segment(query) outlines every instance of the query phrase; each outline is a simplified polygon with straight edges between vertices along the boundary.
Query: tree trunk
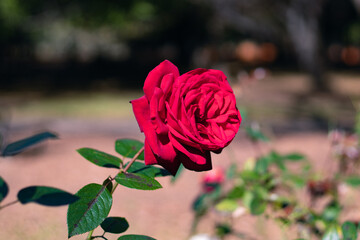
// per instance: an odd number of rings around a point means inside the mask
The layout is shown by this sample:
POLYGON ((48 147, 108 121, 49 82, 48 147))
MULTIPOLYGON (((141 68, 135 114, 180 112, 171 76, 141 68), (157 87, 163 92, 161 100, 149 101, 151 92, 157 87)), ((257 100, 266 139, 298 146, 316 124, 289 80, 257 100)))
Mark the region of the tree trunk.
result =
MULTIPOLYGON (((319 28, 319 13, 314 8, 316 9, 315 2, 312 2, 300 0, 294 0, 287 10, 286 15, 286 26, 288 34, 296 53, 300 65, 304 70, 310 74, 313 79, 313 90, 318 91, 329 91, 329 85, 325 76, 324 63, 324 59, 321 53, 321 42, 319 28), (309 5, 314 9, 306 9, 309 5)), ((320 1, 316 1, 319 3, 318 9, 321 6, 320 1)))

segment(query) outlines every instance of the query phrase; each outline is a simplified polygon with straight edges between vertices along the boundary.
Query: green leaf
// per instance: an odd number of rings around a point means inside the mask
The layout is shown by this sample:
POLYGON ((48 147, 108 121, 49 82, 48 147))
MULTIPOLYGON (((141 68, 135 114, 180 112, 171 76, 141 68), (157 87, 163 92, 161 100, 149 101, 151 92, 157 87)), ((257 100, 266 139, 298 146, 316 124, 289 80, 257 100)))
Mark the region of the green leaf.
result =
POLYGON ((245 191, 242 198, 242 202, 245 207, 249 209, 250 209, 250 205, 252 200, 253 200, 254 196, 253 192, 249 191, 245 191))
POLYGON ((245 207, 246 207, 250 210, 251 214, 255 215, 259 215, 263 213, 266 209, 267 204, 265 200, 261 197, 266 193, 261 193, 262 190, 257 190, 257 191, 250 192, 252 191, 247 191, 245 192, 242 200, 245 207))
POLYGON ((256 161, 255 168, 254 167, 255 172, 259 173, 260 174, 266 173, 267 172, 270 160, 268 157, 262 157, 260 158, 256 161))
MULTIPOLYGON (((226 238, 224 237, 230 234, 233 233, 232 226, 229 224, 218 224, 215 226, 216 230, 216 235, 222 238, 222 239, 226 238)), ((242 239, 244 237, 238 237, 242 239)))
POLYGON ((260 131, 261 130, 251 126, 246 126, 245 129, 247 135, 251 140, 256 141, 262 141, 266 142, 270 140, 260 131))
POLYGON ((215 207, 218 211, 231 212, 235 211, 238 207, 238 205, 236 201, 231 199, 225 199, 223 200, 217 204, 216 205, 215 207))
POLYGON ((353 187, 359 187, 360 185, 360 176, 350 176, 345 179, 345 183, 353 187))
POLYGON ((70 204, 76 202, 79 198, 79 197, 59 189, 51 187, 39 186, 32 186, 21 189, 18 193, 17 198, 22 204, 26 204, 32 202, 42 205, 49 206, 60 206, 70 204))
POLYGON ((245 170, 240 173, 240 177, 245 181, 257 181, 259 177, 259 174, 257 172, 249 170, 245 170))
POLYGON ((328 230, 327 230, 322 239, 323 240, 341 240, 339 233, 336 227, 334 226, 332 227, 328 230))
POLYGON ((162 188, 161 184, 153 178, 147 176, 143 174, 133 173, 127 173, 121 172, 123 173, 119 173, 115 178, 115 181, 124 186, 131 188, 142 190, 153 190, 157 189, 162 188))
POLYGON ((239 109, 242 119, 243 122, 245 122, 247 118, 248 114, 247 110, 244 108, 240 107, 239 109))
POLYGON ((237 165, 234 163, 233 162, 227 170, 226 173, 226 178, 229 179, 229 180, 234 178, 237 170, 237 165))
POLYGON ((145 165, 144 163, 140 162, 134 162, 130 167, 128 170, 128 172, 133 173, 139 173, 147 176, 152 178, 157 177, 168 176, 172 174, 167 171, 167 170, 149 165, 145 165))
POLYGON ((338 219, 342 209, 338 202, 333 201, 328 204, 323 211, 322 216, 323 219, 330 222, 334 222, 338 219))
POLYGON ((11 143, 5 147, 5 148, 2 153, 2 156, 12 156, 22 152, 30 147, 48 139, 53 139, 58 137, 53 133, 47 132, 43 132, 21 140, 11 143))
POLYGON ((129 227, 129 225, 126 219, 121 217, 107 217, 101 224, 101 228, 106 232, 117 234, 125 232, 129 227))
POLYGON ((281 156, 283 157, 283 159, 291 161, 300 161, 305 159, 305 156, 299 153, 293 153, 285 155, 281 156))
POLYGON ((281 171, 286 171, 287 169, 284 163, 284 158, 276 152, 274 151, 273 151, 269 154, 270 160, 271 158, 270 162, 274 163, 281 171))
POLYGON ((293 174, 284 174, 283 176, 285 180, 290 181, 295 187, 300 188, 304 187, 306 184, 306 180, 301 176, 300 176, 293 174))
MULTIPOLYGON (((133 158, 136 154, 144 145, 142 142, 132 139, 117 139, 115 143, 115 148, 116 152, 125 157, 129 158, 133 158)), ((141 153, 137 159, 142 160, 144 160, 144 153, 141 153)))
POLYGON ((267 202, 262 199, 258 197, 254 197, 256 198, 253 198, 250 204, 250 210, 251 214, 256 215, 260 215, 266 210, 267 202))
POLYGON ((175 183, 177 180, 181 175, 181 174, 185 168, 184 168, 183 164, 180 164, 179 168, 175 176, 171 178, 171 183, 175 183))
POLYGON ((115 168, 119 169, 120 168, 120 164, 122 164, 122 160, 119 158, 109 154, 93 149, 89 148, 82 148, 77 150, 77 152, 87 160, 99 166, 109 168, 115 168))
POLYGON ((101 185, 92 183, 85 186, 75 194, 81 199, 74 203, 69 205, 67 216, 68 232, 68 236, 69 238, 75 235, 81 234, 90 231, 94 229, 101 224, 108 215, 112 205, 112 197, 106 187, 101 185))
POLYGON ((7 196, 8 192, 9 191, 8 186, 4 179, 0 176, 0 202, 7 196))
POLYGON ((192 210, 193 210, 198 213, 202 213, 206 211, 208 207, 209 203, 209 200, 207 194, 202 194, 198 196, 192 204, 192 210))
POLYGON ((354 223, 350 222, 345 222, 342 226, 343 240, 356 240, 357 238, 357 229, 354 223))
POLYGON ((118 240, 157 240, 153 238, 148 236, 140 235, 136 235, 133 234, 129 235, 124 235, 118 238, 118 240))
POLYGON ((105 179, 102 185, 106 187, 109 192, 112 193, 113 186, 112 181, 108 178, 106 179, 105 179))
POLYGON ((243 186, 237 186, 235 187, 228 193, 227 198, 232 199, 239 199, 243 197, 245 191, 245 187, 243 186))

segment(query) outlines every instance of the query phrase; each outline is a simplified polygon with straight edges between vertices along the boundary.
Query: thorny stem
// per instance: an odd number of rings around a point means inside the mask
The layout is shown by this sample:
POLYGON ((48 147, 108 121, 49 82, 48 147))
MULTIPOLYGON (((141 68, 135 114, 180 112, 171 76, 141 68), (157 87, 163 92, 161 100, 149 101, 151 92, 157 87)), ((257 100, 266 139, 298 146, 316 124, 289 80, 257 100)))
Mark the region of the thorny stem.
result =
MULTIPOLYGON (((130 167, 135 161, 144 150, 144 147, 142 147, 135 155, 131 160, 127 166, 123 169, 120 171, 126 173, 127 171, 130 167)), ((88 235, 86 239, 86 240, 90 240, 96 238, 101 238, 106 239, 103 235, 101 236, 95 236, 93 237, 92 235, 94 231, 95 230, 91 230, 88 235)), ((112 189, 111 194, 113 194, 119 184, 116 182, 115 182, 112 189)))
POLYGON ((0 210, 7 207, 17 203, 20 201, 18 200, 14 200, 16 201, 13 201, 2 206, 0 206, 0 210))
MULTIPOLYGON (((142 147, 135 155, 128 164, 122 171, 122 172, 126 173, 127 171, 136 160, 139 156, 144 150, 144 147, 142 147)), ((118 184, 116 181, 115 183, 112 190, 111 194, 115 191, 118 185, 118 184)))
POLYGON ((138 157, 144 150, 144 147, 142 147, 135 155, 129 163, 125 168, 125 169, 122 171, 126 173, 127 171, 130 167, 135 161, 138 157))

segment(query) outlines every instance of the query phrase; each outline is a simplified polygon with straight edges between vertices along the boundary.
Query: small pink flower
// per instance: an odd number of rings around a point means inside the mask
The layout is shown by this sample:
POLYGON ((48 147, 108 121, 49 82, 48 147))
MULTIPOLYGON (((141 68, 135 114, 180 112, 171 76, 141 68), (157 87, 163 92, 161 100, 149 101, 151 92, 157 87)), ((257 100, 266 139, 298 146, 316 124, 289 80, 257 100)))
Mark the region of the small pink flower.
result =
POLYGON ((221 184, 224 182, 225 178, 225 173, 223 169, 221 168, 215 168, 205 173, 202 179, 202 184, 205 191, 206 192, 210 192, 214 190, 216 186, 221 184))

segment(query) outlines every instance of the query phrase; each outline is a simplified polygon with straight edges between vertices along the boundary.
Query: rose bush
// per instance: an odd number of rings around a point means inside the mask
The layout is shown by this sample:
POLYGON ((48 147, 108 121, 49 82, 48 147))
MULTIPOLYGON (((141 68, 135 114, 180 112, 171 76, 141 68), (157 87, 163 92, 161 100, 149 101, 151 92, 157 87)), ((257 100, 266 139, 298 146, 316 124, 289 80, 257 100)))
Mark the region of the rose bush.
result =
POLYGON ((165 60, 148 74, 143 87, 145 95, 131 102, 133 107, 134 114, 141 130, 145 135, 145 164, 159 164, 175 175, 181 163, 188 169, 196 171, 205 171, 211 169, 211 158, 210 151, 218 153, 232 141, 240 126, 241 117, 236 105, 236 100, 233 92, 225 76, 222 71, 210 69, 195 69, 180 76, 178 68, 169 61, 165 60))

